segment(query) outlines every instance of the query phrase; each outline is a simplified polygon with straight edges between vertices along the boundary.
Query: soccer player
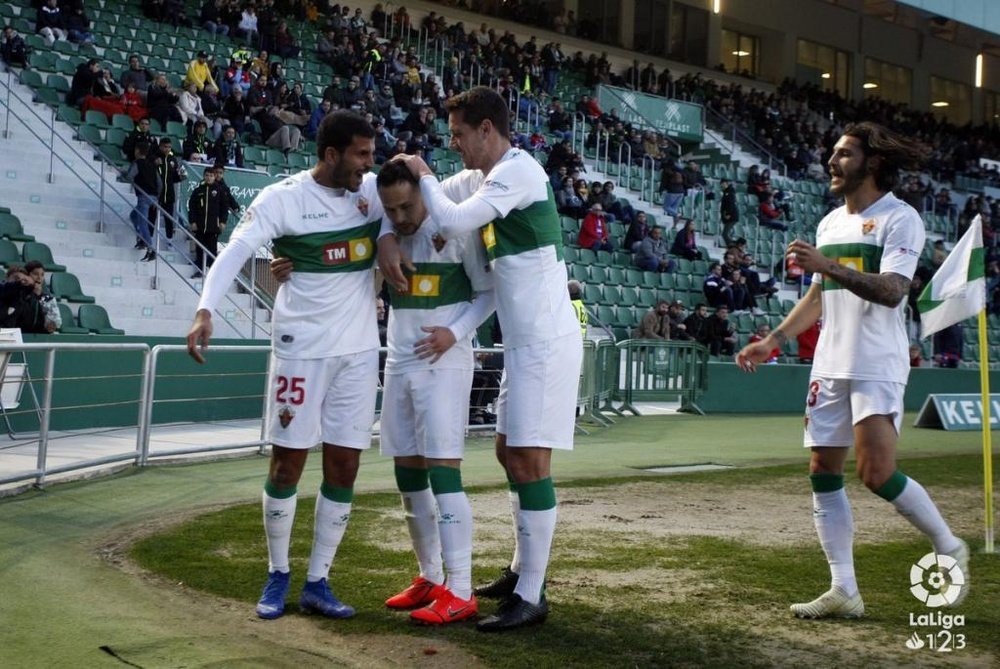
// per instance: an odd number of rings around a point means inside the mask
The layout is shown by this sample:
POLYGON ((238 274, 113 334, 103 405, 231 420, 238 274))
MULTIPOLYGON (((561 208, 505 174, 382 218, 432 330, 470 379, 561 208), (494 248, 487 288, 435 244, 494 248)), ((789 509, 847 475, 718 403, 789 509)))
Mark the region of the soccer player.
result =
MULTIPOLYGON (((387 218, 403 249, 416 265, 405 293, 390 288, 392 300, 388 324, 388 345, 381 419, 381 453, 394 457, 395 476, 420 573, 407 588, 385 601, 388 608, 412 610, 411 619, 428 624, 446 624, 474 617, 479 610, 471 586, 472 536, 472 509, 463 488, 460 467, 464 452, 465 430, 473 371, 472 336, 477 326, 495 309, 492 275, 487 272, 485 250, 478 235, 469 234, 443 242, 423 202, 417 180, 402 162, 385 163, 377 177, 378 192, 387 218), (452 395, 456 399, 442 402, 442 396, 452 395)), ((479 182, 459 177, 448 182, 449 196, 458 201, 470 196, 479 182)), ((285 281, 292 268, 290 261, 275 258, 270 267, 278 280, 285 281)))
MULTIPOLYGON (((447 101, 452 148, 460 153, 466 170, 478 170, 485 176, 476 192, 460 204, 453 203, 428 166, 418 156, 398 156, 420 180, 421 191, 432 218, 438 223, 443 239, 453 238, 479 229, 488 253, 494 275, 498 315, 504 338, 504 371, 498 400, 496 454, 510 481, 512 512, 516 526, 514 559, 497 581, 476 591, 479 596, 504 598, 496 613, 477 623, 480 631, 501 631, 544 622, 549 609, 545 594, 545 577, 556 520, 556 498, 550 470, 552 449, 572 449, 575 411, 582 352, 579 324, 566 291, 567 274, 562 255, 561 232, 552 189, 541 165, 528 153, 510 146, 509 113, 501 97, 490 89, 478 86, 447 101)), ((385 237, 380 239, 380 263, 389 280, 397 286, 406 284, 392 241, 385 237)))
POLYGON ((340 110, 324 118, 317 137, 318 165, 264 189, 247 209, 227 246, 207 275, 195 319, 187 338, 189 355, 201 363, 212 333, 212 313, 242 266, 263 244, 272 241, 275 254, 293 259, 296 272, 278 289, 273 310, 272 367, 266 419, 272 450, 270 469, 263 491, 263 516, 269 556, 269 578, 256 608, 257 615, 268 620, 283 615, 289 582, 289 549, 299 481, 310 448, 322 441, 323 481, 316 500, 313 544, 300 606, 305 611, 340 619, 354 614, 354 609, 335 598, 327 583, 330 568, 348 522, 361 451, 369 447, 377 394, 378 348, 373 273, 374 249, 382 213, 371 168, 374 163, 374 131, 360 114, 340 110))
POLYGON ((818 225, 816 247, 798 239, 790 243, 786 254, 814 276, 809 291, 777 328, 761 341, 747 345, 736 355, 736 365, 748 372, 767 360, 771 350, 812 326, 822 316, 824 324, 815 353, 806 402, 805 446, 811 449, 810 473, 816 530, 831 569, 832 588, 811 602, 792 604, 791 611, 801 618, 857 618, 865 613, 855 576, 852 550, 854 521, 844 488, 844 466, 850 445, 855 447, 857 474, 866 487, 893 505, 900 514, 931 539, 935 553, 953 556, 968 580, 968 546, 952 532, 924 488, 896 468, 895 452, 903 415, 903 395, 909 370, 908 343, 904 322, 905 299, 924 243, 924 225, 917 212, 892 194, 901 169, 916 168, 927 154, 923 147, 876 124, 866 122, 849 126, 838 140, 829 163, 832 193, 844 198, 845 204, 826 216, 818 225))

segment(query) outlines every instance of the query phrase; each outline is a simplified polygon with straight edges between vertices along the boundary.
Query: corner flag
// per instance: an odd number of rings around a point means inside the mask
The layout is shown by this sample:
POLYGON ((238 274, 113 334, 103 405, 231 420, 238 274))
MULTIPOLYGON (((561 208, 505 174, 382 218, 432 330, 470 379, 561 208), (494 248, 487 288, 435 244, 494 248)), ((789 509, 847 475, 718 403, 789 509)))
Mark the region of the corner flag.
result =
POLYGON ((982 236, 982 218, 977 214, 970 226, 920 295, 917 304, 921 317, 921 338, 925 338, 949 326, 978 314, 985 306, 985 269, 982 236))

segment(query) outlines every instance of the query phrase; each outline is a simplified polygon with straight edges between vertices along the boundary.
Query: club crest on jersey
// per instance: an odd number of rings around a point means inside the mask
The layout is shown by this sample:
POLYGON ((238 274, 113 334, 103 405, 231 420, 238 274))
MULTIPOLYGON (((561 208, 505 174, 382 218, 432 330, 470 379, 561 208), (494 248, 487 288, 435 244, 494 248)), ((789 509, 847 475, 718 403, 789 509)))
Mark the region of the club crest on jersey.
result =
POLYGON ((283 406, 278 413, 278 419, 280 424, 283 428, 287 428, 293 419, 296 414, 287 406, 283 406))
POLYGON ((369 203, 367 199, 363 197, 360 197, 357 202, 357 207, 362 216, 367 217, 369 210, 369 203))
POLYGON ((442 237, 439 233, 435 233, 432 237, 432 243, 436 251, 440 253, 446 245, 447 240, 442 237))
POLYGON ((337 265, 352 262, 367 260, 373 256, 373 242, 368 238, 359 238, 352 240, 332 243, 324 246, 322 250, 322 262, 327 265, 337 265))
POLYGON ((248 208, 244 212, 239 221, 238 226, 241 227, 248 227, 253 224, 254 218, 254 211, 248 208))
POLYGON ((862 229, 862 233, 865 235, 869 234, 873 231, 876 226, 876 221, 873 219, 868 219, 863 222, 862 229))

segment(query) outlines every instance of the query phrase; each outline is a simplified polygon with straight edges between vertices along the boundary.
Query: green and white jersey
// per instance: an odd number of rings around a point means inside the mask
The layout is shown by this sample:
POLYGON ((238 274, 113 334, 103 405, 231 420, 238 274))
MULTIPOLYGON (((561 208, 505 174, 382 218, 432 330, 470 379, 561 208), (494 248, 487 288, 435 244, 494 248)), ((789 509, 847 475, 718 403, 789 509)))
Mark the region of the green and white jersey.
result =
MULTIPOLYGON (((815 273, 813 281, 822 281, 822 312, 824 322, 817 345, 812 374, 818 377, 906 382, 909 371, 908 341, 904 319, 905 299, 894 309, 862 299, 830 278, 815 273)), ((925 235, 923 222, 916 211, 890 192, 861 212, 850 215, 844 205, 829 214, 820 223, 817 230, 817 247, 824 256, 864 273, 894 273, 912 279, 924 244, 925 235)))
POLYGON ((391 305, 388 322, 386 374, 393 374, 418 369, 452 369, 469 370, 473 369, 472 334, 488 313, 473 314, 472 301, 475 294, 493 290, 493 277, 489 271, 485 251, 478 235, 471 233, 442 242, 433 219, 427 218, 413 235, 399 237, 400 246, 416 267, 416 271, 409 275, 409 289, 402 294, 390 285, 391 305), (455 333, 456 343, 436 362, 431 364, 429 359, 419 359, 414 353, 414 343, 429 334, 421 330, 421 326, 447 326, 455 333))
POLYGON ((561 227, 550 182, 541 165, 530 154, 512 147, 485 177, 475 196, 493 207, 499 216, 481 230, 482 238, 495 275, 497 310, 503 334, 504 345, 510 347, 545 341, 579 331, 579 324, 570 302, 567 287, 567 272, 563 257, 561 227))
POLYGON ((289 257, 295 265, 290 279, 279 287, 274 303, 272 345, 275 355, 280 358, 307 359, 325 358, 374 349, 379 346, 376 318, 373 272, 376 239, 382 214, 381 204, 376 191, 374 174, 366 174, 358 192, 327 188, 317 183, 308 170, 264 188, 247 209, 232 236, 230 244, 237 243, 255 250, 272 241, 274 257, 289 257))

